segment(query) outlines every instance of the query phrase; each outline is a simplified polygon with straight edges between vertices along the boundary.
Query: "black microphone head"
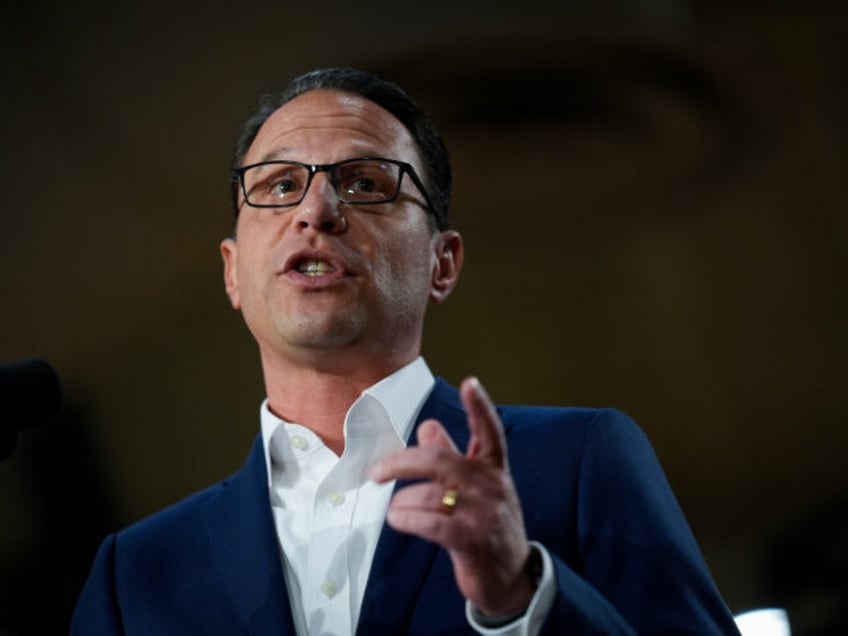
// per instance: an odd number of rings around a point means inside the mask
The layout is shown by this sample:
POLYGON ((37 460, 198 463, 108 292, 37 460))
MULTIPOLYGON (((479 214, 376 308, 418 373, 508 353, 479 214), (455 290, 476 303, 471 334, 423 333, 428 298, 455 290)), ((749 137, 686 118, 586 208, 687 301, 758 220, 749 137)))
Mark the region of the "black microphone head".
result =
POLYGON ((58 375, 50 364, 40 359, 29 359, 7 364, 0 365, 0 429, 16 431, 41 425, 51 421, 61 407, 62 393, 58 375))

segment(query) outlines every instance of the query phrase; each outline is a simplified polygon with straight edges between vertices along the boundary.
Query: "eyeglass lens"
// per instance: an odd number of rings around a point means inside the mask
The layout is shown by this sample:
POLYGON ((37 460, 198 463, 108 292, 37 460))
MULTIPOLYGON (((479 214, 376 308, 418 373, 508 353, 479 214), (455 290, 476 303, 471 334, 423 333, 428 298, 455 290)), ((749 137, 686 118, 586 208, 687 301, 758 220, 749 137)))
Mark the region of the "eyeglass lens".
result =
MULTIPOLYGON (((400 188, 401 168, 396 164, 379 160, 353 160, 318 168, 316 172, 327 171, 340 199, 347 203, 374 203, 387 202, 395 199, 400 188)), ((282 162, 268 162, 251 167, 243 172, 244 183, 248 204, 263 206, 278 206, 295 205, 302 200, 311 181, 313 174, 308 166, 282 162)))

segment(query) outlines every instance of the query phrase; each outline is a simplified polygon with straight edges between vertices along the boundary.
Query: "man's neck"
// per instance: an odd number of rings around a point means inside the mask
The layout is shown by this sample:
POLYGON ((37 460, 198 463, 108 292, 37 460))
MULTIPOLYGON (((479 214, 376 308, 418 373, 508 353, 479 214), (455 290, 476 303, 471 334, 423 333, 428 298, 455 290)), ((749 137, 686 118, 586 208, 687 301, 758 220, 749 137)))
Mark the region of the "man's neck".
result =
POLYGON ((380 366, 361 364, 342 365, 337 358, 332 368, 315 364, 300 365, 278 359, 270 360, 263 356, 263 370, 269 407, 274 414, 286 421, 306 426, 319 436, 328 448, 341 455, 345 447, 344 424, 347 412, 363 391, 409 362, 414 358, 380 366))

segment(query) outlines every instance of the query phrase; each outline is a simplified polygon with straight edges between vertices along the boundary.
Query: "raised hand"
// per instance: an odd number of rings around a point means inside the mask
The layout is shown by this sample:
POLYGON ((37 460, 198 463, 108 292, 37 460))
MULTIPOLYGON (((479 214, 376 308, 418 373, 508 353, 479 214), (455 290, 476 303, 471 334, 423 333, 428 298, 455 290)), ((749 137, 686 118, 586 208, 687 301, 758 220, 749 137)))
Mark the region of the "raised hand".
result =
POLYGON ((503 426, 489 397, 477 379, 472 377, 465 380, 460 387, 460 395, 467 414, 471 434, 467 452, 463 455, 455 447, 441 424, 435 420, 422 421, 417 434, 418 446, 406 448, 387 457, 372 470, 371 477, 381 483, 395 479, 426 480, 400 489, 394 496, 387 512, 387 522, 397 530, 410 533, 439 544, 448 551, 453 564, 456 581, 463 596, 483 613, 492 616, 508 616, 524 610, 530 603, 535 589, 524 570, 530 553, 519 501, 509 469, 503 426))

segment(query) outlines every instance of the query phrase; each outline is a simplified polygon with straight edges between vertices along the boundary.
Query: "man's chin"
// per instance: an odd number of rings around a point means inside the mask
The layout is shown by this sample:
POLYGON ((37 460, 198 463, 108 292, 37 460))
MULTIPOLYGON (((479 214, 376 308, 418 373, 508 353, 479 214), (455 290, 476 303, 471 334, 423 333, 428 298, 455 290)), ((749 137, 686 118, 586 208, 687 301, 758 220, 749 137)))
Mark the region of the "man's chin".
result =
POLYGON ((361 335, 360 323, 352 312, 344 315, 324 316, 300 320, 283 331, 285 339, 291 346, 308 350, 322 351, 338 349, 351 346, 358 340, 361 335))

